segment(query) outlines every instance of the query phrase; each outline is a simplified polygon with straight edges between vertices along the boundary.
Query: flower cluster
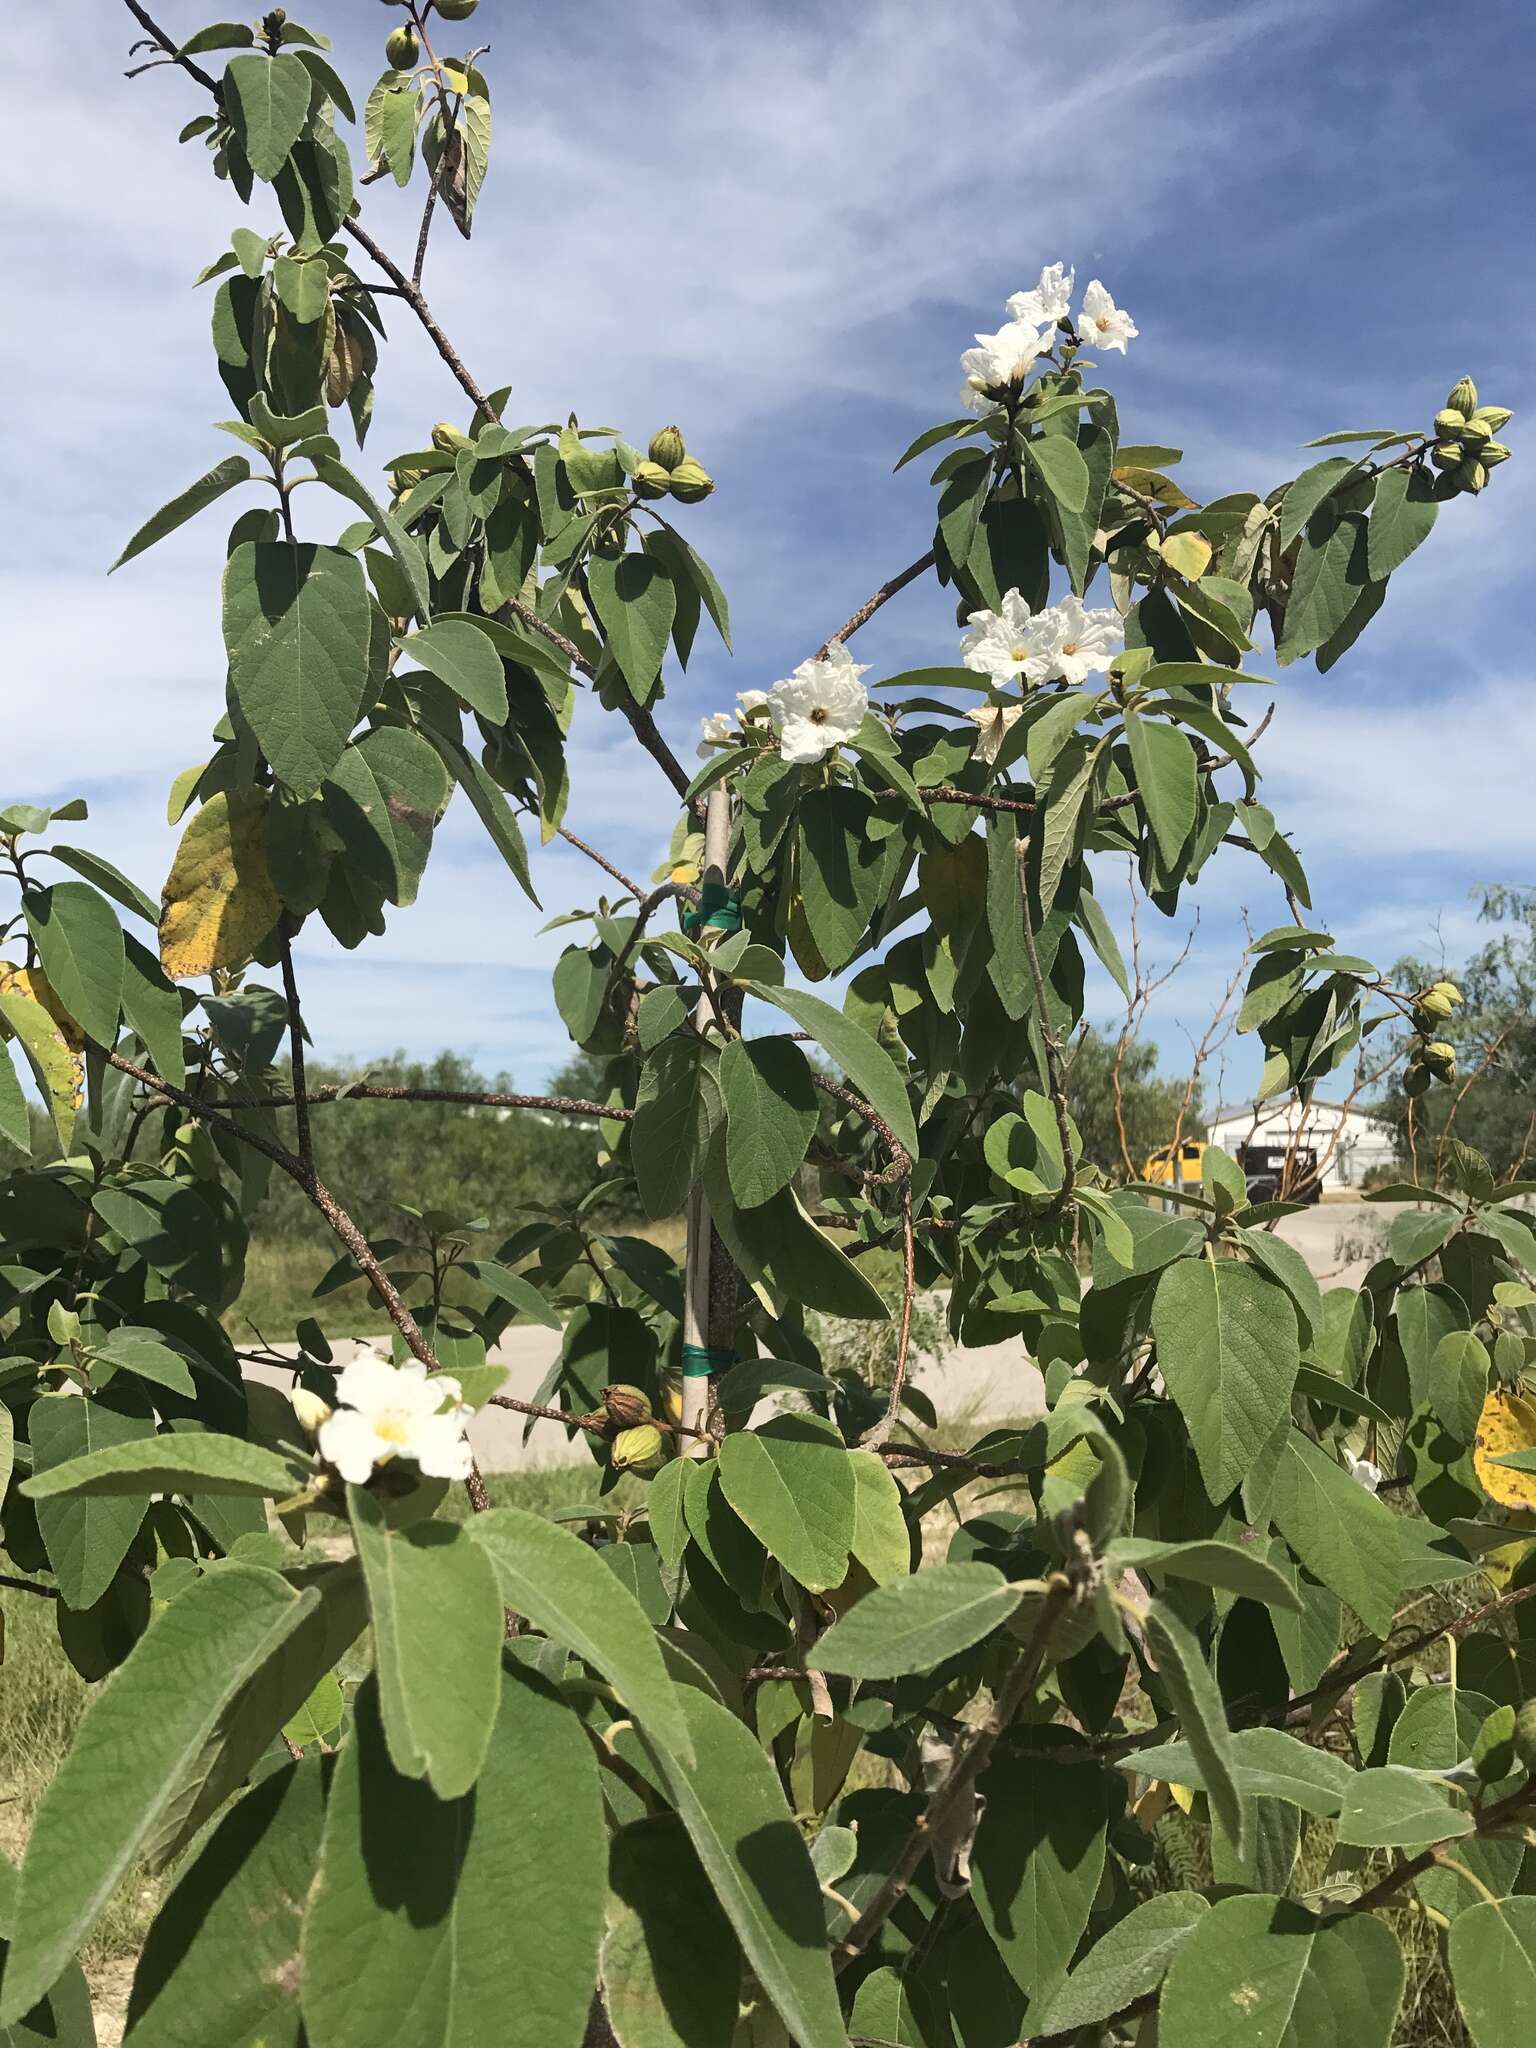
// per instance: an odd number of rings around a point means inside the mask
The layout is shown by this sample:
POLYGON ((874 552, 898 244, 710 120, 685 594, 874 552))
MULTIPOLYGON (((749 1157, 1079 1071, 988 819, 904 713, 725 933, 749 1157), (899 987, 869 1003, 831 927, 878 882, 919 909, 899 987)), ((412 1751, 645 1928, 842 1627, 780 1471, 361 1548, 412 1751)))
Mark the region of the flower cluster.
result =
POLYGON ((414 1461, 423 1477, 462 1480, 470 1475, 473 1454, 463 1432, 467 1413, 458 1381, 444 1374, 429 1375, 419 1361, 397 1366, 374 1351, 356 1356, 337 1377, 337 1407, 332 1411, 301 1390, 294 1397, 295 1409, 306 1428, 316 1426, 319 1455, 349 1484, 365 1484, 374 1470, 400 1456, 414 1461))
MULTIPOLYGON (((1068 324, 1076 272, 1057 262, 1044 268, 1034 289, 1012 293, 1005 306, 1010 320, 993 334, 977 333, 975 347, 962 353, 963 401, 974 411, 986 413, 1010 387, 1021 384, 1032 364, 1052 347, 1058 324, 1068 324)), ((1083 345, 1125 353, 1127 342, 1139 333, 1128 313, 1118 308, 1102 283, 1095 278, 1084 290, 1077 331, 1083 345)))
POLYGON ((969 615, 970 630, 961 639, 963 665, 999 685, 1021 677, 1032 685, 1059 679, 1080 686, 1092 672, 1105 672, 1123 644, 1123 623, 1115 609, 1087 609, 1075 595, 1068 595, 1051 608, 1036 613, 1014 588, 1003 595, 1000 611, 980 610, 969 615))
POLYGON ((718 712, 701 719, 700 758, 708 758, 717 746, 738 744, 763 712, 778 738, 782 759, 796 765, 812 765, 856 736, 868 708, 868 695, 860 679, 869 666, 854 663, 843 642, 833 642, 824 656, 809 658, 767 692, 751 690, 738 694, 738 713, 718 712))

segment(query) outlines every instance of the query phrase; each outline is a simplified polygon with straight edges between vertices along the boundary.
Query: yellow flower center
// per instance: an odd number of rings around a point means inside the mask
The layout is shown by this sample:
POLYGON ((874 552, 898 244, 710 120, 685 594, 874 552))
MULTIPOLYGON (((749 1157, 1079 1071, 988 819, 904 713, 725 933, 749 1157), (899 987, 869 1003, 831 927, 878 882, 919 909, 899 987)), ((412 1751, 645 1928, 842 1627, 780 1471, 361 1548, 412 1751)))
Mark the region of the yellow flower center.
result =
POLYGON ((1074 655, 1077 651, 1077 643, 1073 641, 1064 643, 1062 651, 1066 656, 1074 655))
POLYGON ((1110 320, 1106 317, 1100 317, 1095 320, 1094 324, 1098 332, 1108 332, 1110 325, 1110 320))
POLYGON ((1011 659, 1016 662, 1024 662, 1028 656, 1028 648, 1022 644, 1015 644, 1011 650, 1011 659))
POLYGON ((409 1429, 406 1417, 399 1411, 387 1411, 375 1417, 374 1428, 375 1435, 383 1441, 395 1446, 403 1446, 409 1439, 409 1429))

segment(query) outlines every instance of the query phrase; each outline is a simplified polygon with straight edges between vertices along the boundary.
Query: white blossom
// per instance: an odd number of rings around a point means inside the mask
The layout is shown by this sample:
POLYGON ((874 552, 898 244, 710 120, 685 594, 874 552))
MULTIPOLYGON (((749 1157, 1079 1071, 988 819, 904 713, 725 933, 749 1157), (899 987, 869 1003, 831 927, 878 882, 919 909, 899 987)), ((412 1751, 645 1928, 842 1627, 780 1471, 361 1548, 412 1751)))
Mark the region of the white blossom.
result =
POLYGON ((1010 589, 1001 600, 1001 611, 979 610, 968 615, 970 629, 961 639, 961 652, 965 667, 1001 683, 1023 675, 1030 655, 1031 608, 1017 589, 1010 589))
POLYGON ((1384 1477, 1383 1471, 1373 1462, 1367 1459, 1358 1459, 1346 1449, 1343 1454, 1346 1469, 1352 1479, 1369 1493, 1376 1494, 1384 1477))
POLYGON ((1039 325, 1052 325, 1068 316, 1076 272, 1057 262, 1043 268, 1034 290, 1015 292, 1006 303, 1006 309, 1013 320, 1039 325))
POLYGON ((768 693, 753 689, 737 693, 737 703, 744 718, 759 709, 766 707, 769 702, 768 693))
POLYGON ((730 742, 735 732, 735 725, 729 713, 717 712, 704 717, 700 722, 700 739, 697 749, 698 757, 706 759, 711 757, 717 744, 730 742))
POLYGON ((290 1399, 297 1421, 307 1436, 314 1437, 334 1412, 331 1406, 318 1395, 300 1385, 291 1392, 290 1399))
POLYGON ((1088 610, 1075 595, 1068 595, 1053 607, 1034 616, 1028 627, 1028 654, 1023 666, 1028 681, 1039 683, 1061 678, 1074 686, 1082 684, 1091 672, 1105 672, 1123 644, 1123 622, 1114 608, 1088 610))
POLYGON ((769 713, 780 740, 782 759, 793 764, 809 764, 819 761, 829 752, 853 739, 868 708, 867 692, 859 679, 869 666, 854 663, 844 643, 834 641, 825 658, 811 658, 799 665, 791 677, 775 683, 767 697, 769 713))
POLYGON ((1125 355, 1127 340, 1137 337, 1139 331, 1128 313, 1116 306, 1110 294, 1098 279, 1089 282, 1084 292, 1079 327, 1084 344, 1097 350, 1115 350, 1125 355))
POLYGON ((399 1456, 413 1460, 426 1478, 465 1479, 470 1475, 472 1455, 464 1433, 465 1412, 458 1381, 442 1373, 430 1376, 419 1361, 395 1367, 374 1353, 362 1353, 345 1367, 337 1379, 337 1408, 318 1428, 319 1453, 350 1484, 364 1484, 376 1468, 399 1456))
POLYGON ((1023 705, 988 704, 981 707, 967 710, 966 717, 977 724, 980 730, 974 750, 975 757, 989 764, 996 760, 1009 730, 1022 714, 1023 705))
POLYGON ((993 402, 987 394, 1022 381, 1032 363, 1051 346, 1052 328, 1041 328, 1026 321, 1012 321, 992 334, 977 333, 976 346, 963 352, 960 363, 966 380, 962 390, 963 401, 976 411, 987 411, 993 402))

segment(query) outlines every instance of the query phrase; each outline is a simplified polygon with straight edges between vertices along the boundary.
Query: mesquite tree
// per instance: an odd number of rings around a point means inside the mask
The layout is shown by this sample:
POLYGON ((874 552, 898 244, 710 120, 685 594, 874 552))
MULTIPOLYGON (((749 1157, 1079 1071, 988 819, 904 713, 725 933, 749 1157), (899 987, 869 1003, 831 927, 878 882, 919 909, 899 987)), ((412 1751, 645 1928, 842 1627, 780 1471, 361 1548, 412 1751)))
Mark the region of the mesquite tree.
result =
POLYGON ((641 452, 610 429, 513 424, 432 317, 420 280, 434 218, 469 233, 492 134, 483 52, 444 47, 474 0, 408 0, 360 116, 319 35, 277 12, 175 41, 134 1, 141 67, 199 102, 186 129, 250 215, 205 273, 235 449, 138 530, 122 560, 238 491, 221 577, 229 681, 209 755, 174 787, 185 830, 161 902, 56 829, 84 808, 0 812, 14 910, 4 928, 0 1122, 25 1154, 30 1069, 59 1144, 0 1190, 0 1383, 8 1589, 55 1602, 61 1650, 98 1687, 1 1901, 6 2039, 92 2039, 76 1952, 126 1872, 170 1872, 134 1981, 128 2035, 137 2048, 514 2044, 640 2048, 1158 2038, 1164 2048, 1391 2037, 1404 1986, 1400 1909, 1428 1914, 1477 2048, 1510 2041, 1536 1970, 1536 1900, 1521 1888, 1536 1787, 1536 1588, 1517 1520, 1536 1500, 1536 1411, 1518 1389, 1536 1340, 1536 1243, 1513 1186, 1458 1149, 1456 1192, 1409 1189, 1362 1287, 1324 1291, 1219 1149, 1195 1186, 1111 1189, 1082 1161, 1062 1076, 1090 952, 1124 976, 1093 882, 1097 855, 1129 856, 1165 913, 1216 857, 1269 871, 1280 921, 1261 937, 1240 1023, 1265 1044, 1264 1094, 1310 1090, 1384 1023, 1410 1030, 1412 1092, 1449 1080, 1451 984, 1398 989, 1326 930, 1295 847, 1259 799, 1252 663, 1340 660, 1441 515, 1489 484, 1506 415, 1463 381, 1423 430, 1327 434, 1296 479, 1195 505, 1170 476, 1178 451, 1126 441, 1104 372, 1136 332, 1104 287, 1052 266, 963 357, 967 411, 921 435, 902 461, 939 449, 934 545, 786 678, 708 720, 691 776, 654 722, 665 673, 729 615, 702 555, 711 479, 671 427, 641 452), (458 795, 531 895, 523 831, 567 832, 564 739, 578 691, 627 722, 678 828, 656 886, 604 870, 553 978, 571 1039, 602 1062, 601 1100, 481 1098, 601 1119, 597 1185, 482 1256, 466 1219, 427 1214, 412 1244, 366 1239, 315 1171, 311 1123, 366 1094, 400 1096, 400 1195, 410 1195, 411 1089, 310 1089, 292 939, 310 918, 355 948, 414 898, 440 816, 458 795), (219 1319, 239 1293, 249 1217, 275 1173, 293 1181, 337 1235, 338 1267, 392 1325, 395 1352, 337 1366, 313 1319, 293 1332, 291 1398, 250 1377, 219 1319), (905 1360, 916 1290, 940 1290, 958 1342, 1021 1337, 1044 1377, 1045 1411, 958 1450, 928 1444, 905 1360), (492 1402, 563 1418, 595 1462, 582 1530, 486 1500, 464 1422, 492 1402), (386 316, 421 323, 469 407, 363 482, 342 451, 365 434, 386 316), (961 634, 920 671, 868 681, 848 643, 878 607, 929 574, 954 591, 961 634), (893 1382, 879 1391, 819 1357, 807 1319, 890 1315, 869 1266, 901 1269, 893 1382), (507 1398, 489 1350, 518 1314, 564 1328, 558 1364, 538 1403, 507 1398), (363 187, 381 175, 426 186, 411 270, 364 226, 363 187), (690 1226, 685 1263, 600 1222, 617 1186, 690 1226), (473 1313, 440 1284, 455 1263, 481 1283, 473 1313))

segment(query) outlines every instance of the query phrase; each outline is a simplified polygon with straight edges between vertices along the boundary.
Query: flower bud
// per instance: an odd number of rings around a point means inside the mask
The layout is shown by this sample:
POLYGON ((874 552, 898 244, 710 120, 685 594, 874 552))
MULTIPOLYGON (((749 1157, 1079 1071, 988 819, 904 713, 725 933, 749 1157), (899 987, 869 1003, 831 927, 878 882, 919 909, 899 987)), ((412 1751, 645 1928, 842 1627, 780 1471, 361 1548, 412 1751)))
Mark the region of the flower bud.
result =
POLYGON ((1433 425, 1436 438, 1445 441, 1456 440, 1466 422, 1461 412, 1446 408, 1436 413, 1433 425))
POLYGON ((1442 1021, 1450 1016, 1455 1005, 1441 991, 1438 985, 1419 994, 1415 1004, 1415 1017, 1435 1021, 1442 1021))
POLYGON ((1512 409, 1490 405, 1477 407, 1472 415, 1473 419, 1486 424, 1491 433, 1497 434, 1513 417, 1512 409))
POLYGON ((420 55, 420 43, 414 28, 406 23, 394 28, 387 38, 385 48, 386 60, 394 70, 403 71, 414 68, 420 55))
POLYGON ((622 1429, 632 1429, 652 1421, 653 1413, 650 1401, 643 1389, 628 1383, 618 1383, 604 1387, 602 1396, 608 1417, 622 1429))
POLYGON ((1451 470, 1457 467, 1463 460, 1463 449, 1458 441, 1446 441, 1436 444, 1431 451, 1431 460, 1438 469, 1451 470))
MULTIPOLYGON (((1441 980, 1434 983, 1428 993, 1441 997, 1451 1008, 1460 1005, 1464 1000, 1463 993, 1453 981, 1441 980)), ((1442 1013, 1448 1015, 1448 1010, 1442 1013)))
POLYGON ((1454 474, 1455 480, 1460 489, 1471 494, 1477 494, 1485 487, 1487 480, 1487 468, 1480 460, 1468 459, 1454 474))
POLYGON ((677 468, 686 458, 686 448, 680 430, 675 424, 659 430, 652 438, 649 445, 648 454, 651 461, 669 472, 677 468))
POLYGON ((306 1436, 314 1438, 323 1424, 332 1417, 333 1409, 320 1396, 301 1386, 294 1389, 290 1397, 295 1416, 306 1436))
POLYGON ((334 409, 345 403, 362 371, 363 359, 361 346, 338 324, 332 347, 326 363, 325 380, 325 396, 327 405, 334 409))
POLYGON ((1471 377, 1461 378, 1447 395, 1446 408, 1457 412, 1469 419, 1477 405, 1477 389, 1471 377))
POLYGON ((643 1472, 654 1469, 661 1461, 664 1445, 663 1433, 652 1423, 623 1429, 614 1440, 611 1449, 611 1462, 615 1469, 643 1472))
POLYGON ((689 456, 672 470, 670 481, 671 494, 682 502, 690 504, 700 502, 711 493, 714 487, 713 480, 697 461, 689 456))
POLYGON ((641 497, 649 499, 658 498, 667 494, 671 480, 668 469, 653 460, 646 460, 637 464, 631 479, 635 489, 641 497))
POLYGON ((446 421, 439 421, 432 428, 431 439, 435 448, 450 453, 469 448, 473 445, 469 436, 446 421))
POLYGON ((1478 452, 1478 458, 1486 470, 1508 459, 1511 452, 1506 445, 1496 441, 1489 441, 1478 452))
POLYGON ((1492 429, 1487 423, 1474 417, 1466 421, 1461 428, 1459 437, 1464 448, 1471 452, 1479 452, 1482 446, 1492 438, 1492 429))

